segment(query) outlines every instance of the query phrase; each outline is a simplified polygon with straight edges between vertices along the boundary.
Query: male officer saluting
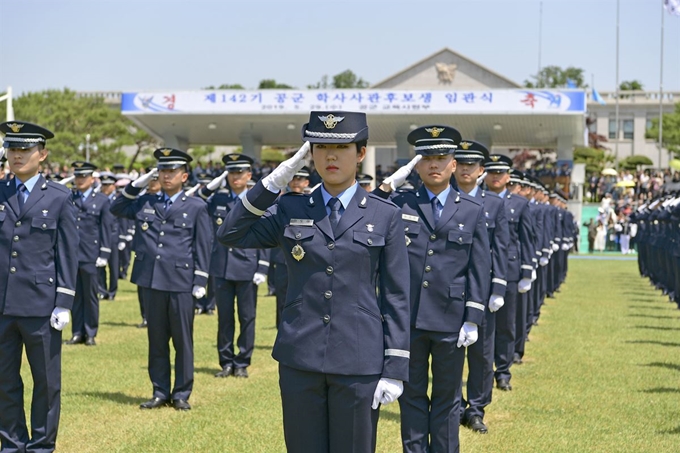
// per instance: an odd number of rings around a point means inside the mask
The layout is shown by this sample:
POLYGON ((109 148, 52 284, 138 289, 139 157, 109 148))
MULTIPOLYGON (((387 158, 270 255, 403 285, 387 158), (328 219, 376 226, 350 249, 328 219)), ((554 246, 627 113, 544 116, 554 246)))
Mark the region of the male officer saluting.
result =
POLYGON ((475 432, 486 433, 487 428, 483 421, 485 409, 491 402, 494 379, 494 356, 496 312, 503 308, 507 285, 507 277, 509 234, 503 200, 491 193, 487 193, 476 184, 484 169, 481 164, 490 157, 488 149, 480 143, 469 140, 465 140, 460 143, 455 155, 457 165, 454 174, 459 190, 474 198, 483 205, 485 220, 491 248, 492 273, 489 303, 483 322, 479 327, 479 339, 467 349, 469 375, 467 379, 467 404, 462 417, 462 423, 475 432))
POLYGON ((139 228, 136 232, 136 254, 131 281, 141 287, 147 311, 149 350, 149 375, 153 385, 153 398, 139 406, 143 409, 152 409, 172 404, 176 410, 187 410, 192 409, 188 401, 193 385, 194 360, 193 347, 193 329, 194 309, 192 296, 198 298, 204 296, 208 275, 209 250, 211 238, 211 228, 206 205, 202 200, 184 195, 182 186, 188 177, 188 164, 192 159, 186 152, 170 148, 159 148, 153 154, 158 161, 159 179, 163 191, 157 195, 149 194, 137 197, 141 191, 154 176, 156 168, 129 184, 111 206, 111 210, 115 215, 137 220, 139 228), (176 352, 175 383, 171 392, 170 385, 171 373, 169 343, 171 338, 176 352))
POLYGON ((275 203, 279 195, 300 168, 311 146, 307 143, 290 159, 282 163, 261 181, 233 208, 218 231, 217 238, 227 246, 271 248, 279 246, 285 255, 289 272, 289 287, 273 352, 279 366, 285 440, 288 452, 370 452, 375 450, 379 405, 393 402, 402 392, 402 382, 408 378, 408 299, 409 285, 406 248, 398 208, 391 203, 369 194, 356 183, 356 166, 365 158, 368 130, 365 113, 314 111, 302 130, 302 139, 311 142, 314 164, 324 183, 309 196, 292 193, 284 195, 275 203))
POLYGON ((0 184, 0 293, 0 443, 3 451, 24 452, 54 452, 59 422, 61 379, 61 331, 70 321, 69 311, 72 306, 75 293, 78 239, 70 190, 56 183, 48 182, 38 173, 40 165, 47 157, 46 140, 55 137, 50 131, 34 124, 19 121, 0 123, 0 131, 5 135, 3 145, 7 152, 8 164, 15 177, 0 184), (29 438, 24 411, 23 384, 20 371, 24 346, 33 379, 33 397, 31 405, 31 432, 29 438))
POLYGON ((107 196, 99 192, 95 192, 93 187, 94 181, 93 172, 98 168, 89 162, 77 161, 72 164, 75 177, 74 183, 77 190, 73 193, 73 203, 75 207, 76 221, 76 228, 80 238, 78 253, 79 264, 75 299, 72 312, 73 316, 72 331, 73 337, 65 343, 70 345, 84 343, 89 346, 96 345, 95 339, 98 330, 99 314, 99 300, 98 295, 99 285, 98 272, 97 268, 105 267, 111 254, 112 236, 113 225, 115 220, 110 211, 110 202, 107 196))
MULTIPOLYGON (((214 377, 226 377, 231 376, 247 378, 255 343, 255 326, 257 295, 257 286, 265 281, 269 266, 269 250, 247 249, 227 247, 214 240, 212 248, 209 273, 215 280, 215 295, 218 312, 218 324, 217 345, 219 362, 221 369, 214 377), (234 305, 236 301, 240 331, 237 341, 239 352, 235 354, 234 342, 235 328, 234 305)), ((245 197, 248 191, 247 182, 251 179, 253 159, 245 155, 235 153, 226 155, 222 159, 225 165, 227 178, 231 191, 220 191, 208 198, 208 211, 211 216, 215 233, 223 223, 225 217, 238 201, 245 197)), ((224 174, 209 183, 200 193, 201 197, 209 196, 213 189, 219 186, 225 175, 224 174)))
POLYGON ((418 156, 382 183, 380 192, 389 192, 402 185, 414 166, 424 184, 417 192, 406 192, 396 195, 392 200, 400 207, 408 252, 411 287, 411 320, 409 380, 399 401, 401 410, 401 434, 405 452, 458 452, 462 376, 466 349, 478 339, 478 327, 483 321, 489 295, 491 262, 490 248, 483 207, 477 200, 461 194, 450 186, 450 179, 457 166, 453 154, 461 140, 460 132, 450 126, 425 126, 412 131, 407 138, 418 156), (430 356, 432 371, 432 393, 428 395, 430 356))

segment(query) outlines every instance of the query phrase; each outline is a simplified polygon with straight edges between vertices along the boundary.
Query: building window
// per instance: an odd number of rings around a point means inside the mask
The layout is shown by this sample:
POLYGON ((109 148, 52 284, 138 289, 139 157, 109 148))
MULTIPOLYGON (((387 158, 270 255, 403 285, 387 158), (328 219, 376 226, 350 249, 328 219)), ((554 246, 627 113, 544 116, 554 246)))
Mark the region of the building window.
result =
POLYGON ((632 120, 623 120, 623 128, 622 126, 623 132, 623 138, 629 140, 635 139, 634 138, 634 121, 632 120))
POLYGON ((612 119, 610 119, 609 122, 609 139, 614 139, 618 138, 616 136, 617 129, 616 131, 616 121, 612 119))
POLYGON ((653 128, 653 123, 651 118, 647 118, 646 123, 646 130, 648 131, 653 128))

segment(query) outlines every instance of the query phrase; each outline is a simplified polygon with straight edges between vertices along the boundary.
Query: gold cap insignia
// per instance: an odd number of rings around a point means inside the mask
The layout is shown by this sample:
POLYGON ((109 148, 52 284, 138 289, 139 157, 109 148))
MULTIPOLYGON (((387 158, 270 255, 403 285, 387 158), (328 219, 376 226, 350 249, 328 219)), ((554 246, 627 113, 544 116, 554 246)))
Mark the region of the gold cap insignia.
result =
POLYGON ((238 160, 240 156, 238 155, 230 155, 229 158, 233 161, 234 161, 238 160))
POLYGON ((432 137, 435 138, 439 137, 440 133, 444 131, 446 129, 444 128, 433 127, 431 128, 426 128, 425 131, 431 134, 432 137))
POLYGON ((78 168, 82 168, 84 164, 83 162, 77 162, 73 165, 78 168))
POLYGON ((167 157, 168 156, 172 153, 172 149, 164 149, 160 151, 162 152, 161 153, 165 156, 167 157))
POLYGON ((336 117, 332 114, 331 114, 324 116, 320 116, 318 117, 324 124, 327 129, 332 129, 336 127, 336 125, 344 120, 344 117, 336 117))
POLYGON ((15 133, 19 133, 19 132, 24 126, 24 124, 12 123, 6 125, 15 133))
POLYGON ((500 160, 500 156, 490 156, 490 159, 495 162, 498 162, 500 160))
POLYGON ((470 146, 472 146, 472 143, 468 142, 460 142, 460 147, 465 150, 469 149, 470 146))

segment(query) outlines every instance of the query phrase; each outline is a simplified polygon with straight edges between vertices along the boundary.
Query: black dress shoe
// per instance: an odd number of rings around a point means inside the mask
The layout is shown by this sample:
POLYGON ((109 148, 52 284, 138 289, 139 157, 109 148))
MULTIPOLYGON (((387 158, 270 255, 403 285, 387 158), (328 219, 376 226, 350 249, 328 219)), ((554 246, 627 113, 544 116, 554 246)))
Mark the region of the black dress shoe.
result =
POLYGON ((512 387, 507 379, 501 379, 497 381, 497 388, 503 391, 511 391, 512 387))
POLYGON ((213 309, 208 309, 206 312, 206 314, 211 316, 215 315, 215 310, 213 309))
POLYGON ((202 308, 201 308, 195 308, 195 315, 199 315, 205 312, 204 311, 202 308))
POLYGON ((173 406, 175 410, 182 411, 186 411, 191 410, 191 407, 189 403, 185 400, 180 399, 176 399, 174 400, 173 401, 173 406))
POLYGON ((88 346, 96 346, 96 342, 94 337, 88 337, 85 342, 85 345, 88 346))
POLYGON ((474 432, 485 434, 489 431, 483 421, 482 417, 478 416, 472 416, 467 422, 466 426, 474 432))
POLYGON ((247 378, 249 377, 246 366, 241 368, 236 368, 234 371, 234 376, 236 377, 243 378, 247 378))
POLYGON ((518 355, 520 354, 515 353, 513 357, 513 364, 522 364, 523 362, 522 358, 518 355))
POLYGON ((72 336, 72 338, 64 342, 64 344, 71 345, 79 344, 85 342, 85 338, 82 336, 77 334, 72 336))
POLYGON ((221 378, 225 378, 230 376, 234 374, 234 370, 232 366, 230 365, 226 365, 221 371, 215 374, 215 377, 221 378))
POLYGON ((137 327, 138 328, 144 328, 148 327, 148 324, 146 319, 143 319, 142 323, 138 324, 137 327))
POLYGON ((159 398, 157 397, 153 397, 152 399, 141 404, 140 405, 140 409, 154 409, 162 407, 169 406, 170 404, 169 400, 159 398))

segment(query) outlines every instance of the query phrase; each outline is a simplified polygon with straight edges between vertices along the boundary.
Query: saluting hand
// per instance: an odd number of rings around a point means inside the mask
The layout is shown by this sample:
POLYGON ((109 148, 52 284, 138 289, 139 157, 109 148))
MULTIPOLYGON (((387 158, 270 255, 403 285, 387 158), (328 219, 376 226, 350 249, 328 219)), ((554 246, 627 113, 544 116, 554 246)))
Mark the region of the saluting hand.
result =
POLYGON ((221 186, 223 182, 226 178, 228 174, 228 170, 225 170, 222 174, 215 178, 210 182, 206 185, 206 189, 213 191, 217 189, 221 186))
POLYGON ((382 185, 379 187, 385 192, 389 192, 395 190, 402 185, 403 185, 417 163, 422 159, 422 155, 416 155, 410 162, 400 168, 394 173, 383 181, 382 185))
POLYGON ((131 183, 132 187, 139 188, 143 188, 147 186, 152 178, 157 174, 158 170, 157 168, 154 168, 145 174, 141 176, 131 183))
POLYGON ((272 193, 277 193, 284 189, 293 178, 295 174, 305 165, 305 158, 311 148, 310 142, 305 142, 299 150, 291 158, 286 160, 281 163, 268 175, 264 178, 262 180, 263 185, 272 193))

